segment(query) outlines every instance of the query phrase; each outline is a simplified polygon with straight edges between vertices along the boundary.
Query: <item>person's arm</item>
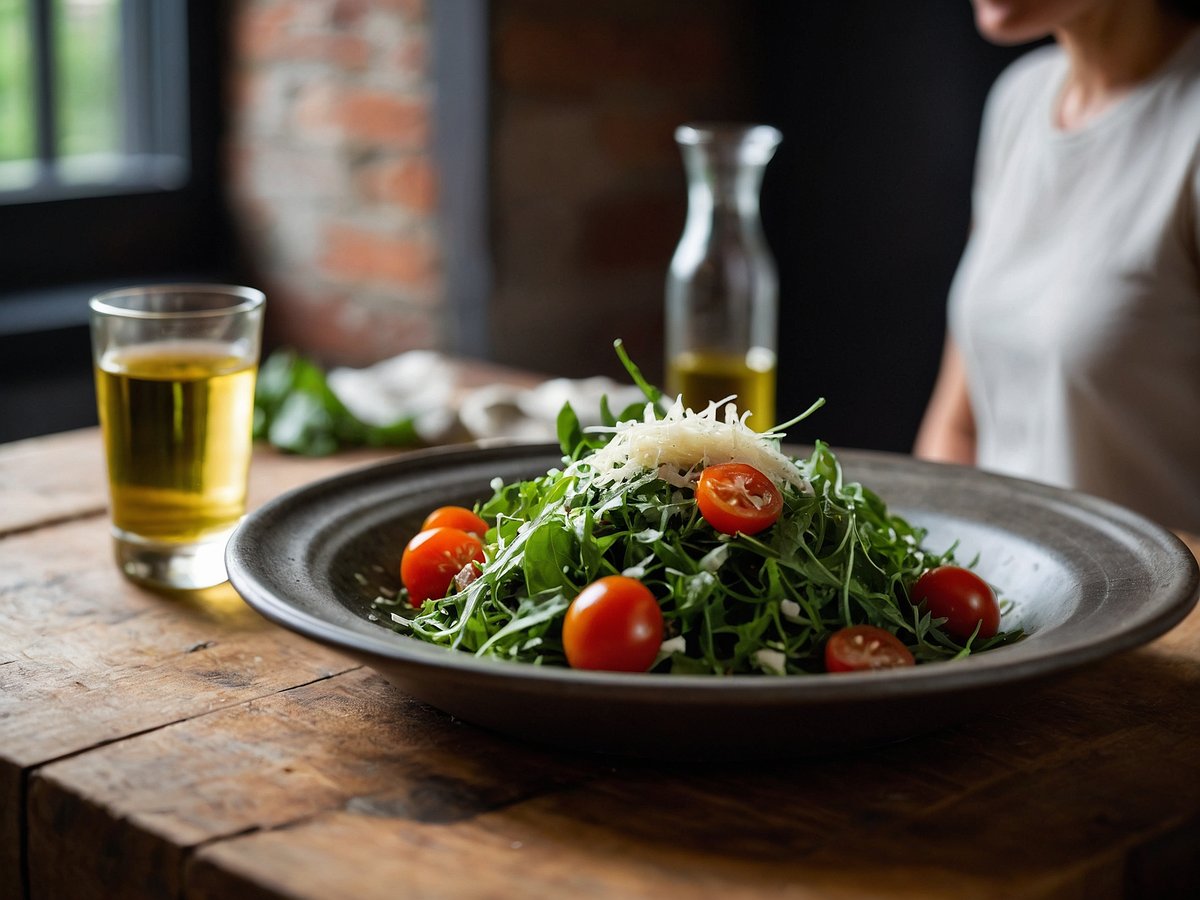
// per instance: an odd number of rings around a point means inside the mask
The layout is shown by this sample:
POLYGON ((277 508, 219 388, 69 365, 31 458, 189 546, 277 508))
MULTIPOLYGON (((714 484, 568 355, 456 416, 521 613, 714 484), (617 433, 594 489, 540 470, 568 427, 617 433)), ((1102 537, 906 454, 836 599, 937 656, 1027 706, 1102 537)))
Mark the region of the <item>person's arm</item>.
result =
POLYGON ((939 373, 930 399, 917 434, 913 452, 915 456, 928 460, 973 465, 976 458, 976 433, 974 416, 971 408, 964 365, 960 352, 951 337, 947 336, 939 373))

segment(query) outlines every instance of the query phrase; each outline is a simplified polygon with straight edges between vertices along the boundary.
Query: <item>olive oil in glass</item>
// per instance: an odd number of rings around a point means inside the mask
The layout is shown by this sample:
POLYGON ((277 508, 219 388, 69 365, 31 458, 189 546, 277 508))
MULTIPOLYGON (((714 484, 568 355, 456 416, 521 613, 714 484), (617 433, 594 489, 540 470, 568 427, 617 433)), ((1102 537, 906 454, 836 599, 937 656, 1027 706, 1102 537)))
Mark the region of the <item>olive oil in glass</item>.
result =
POLYGON ((233 528, 244 512, 251 447, 255 364, 218 343, 184 341, 126 349, 101 358, 96 371, 99 412, 106 440, 113 523, 119 531, 166 543, 187 543, 233 528))

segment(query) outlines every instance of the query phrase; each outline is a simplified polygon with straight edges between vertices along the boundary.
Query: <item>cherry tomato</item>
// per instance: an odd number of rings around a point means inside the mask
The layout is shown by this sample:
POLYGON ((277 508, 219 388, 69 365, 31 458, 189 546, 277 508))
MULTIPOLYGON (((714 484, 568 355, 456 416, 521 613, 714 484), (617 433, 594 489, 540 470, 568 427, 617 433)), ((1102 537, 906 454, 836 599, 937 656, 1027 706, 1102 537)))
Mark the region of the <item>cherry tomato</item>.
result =
POLYGON ((419 607, 426 599, 443 597, 457 574, 469 563, 483 561, 482 543, 478 537, 456 528, 441 526, 419 532, 410 540, 403 553, 400 567, 401 579, 408 592, 412 606, 419 607))
POLYGON ((782 494, 766 475, 754 467, 739 462, 708 466, 702 471, 695 492, 697 502, 702 516, 717 531, 728 534, 755 534, 774 524, 780 516, 783 504, 782 494))
POLYGON ((945 618, 942 628, 949 635, 960 640, 968 640, 978 630, 978 638, 990 638, 999 630, 1000 611, 996 597, 985 581, 969 569, 947 565, 928 570, 919 577, 909 595, 914 605, 924 603, 929 613, 935 618, 945 618))
POLYGON ((661 610, 652 592, 639 581, 625 576, 608 576, 593 582, 585 587, 569 606, 564 619, 562 631, 563 643, 568 662, 573 668, 614 671, 644 672, 649 669, 656 657, 663 640, 663 620, 661 610))
POLYGON ((916 664, 913 655, 899 639, 884 629, 868 625, 857 625, 840 629, 829 638, 825 647, 825 665, 828 672, 845 672, 909 666, 916 664))
POLYGON ((452 527, 482 537, 487 533, 488 525, 486 521, 467 508, 458 506, 443 506, 430 513, 424 521, 421 530, 428 530, 437 527, 452 527))

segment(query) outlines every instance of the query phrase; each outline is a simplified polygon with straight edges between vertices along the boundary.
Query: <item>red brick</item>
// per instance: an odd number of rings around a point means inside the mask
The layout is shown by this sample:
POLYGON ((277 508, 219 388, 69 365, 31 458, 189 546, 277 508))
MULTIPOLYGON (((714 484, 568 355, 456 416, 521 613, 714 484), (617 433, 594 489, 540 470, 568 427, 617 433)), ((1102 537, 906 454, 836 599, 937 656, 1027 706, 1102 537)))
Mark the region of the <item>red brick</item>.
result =
POLYGON ((235 51, 239 60, 255 60, 265 53, 270 53, 277 43, 284 38, 299 9, 295 2, 278 2, 264 3, 237 3, 235 14, 233 33, 235 37, 235 51))
POLYGON ((429 44, 427 36, 423 34, 410 34, 400 38, 396 45, 389 53, 388 61, 393 70, 399 74, 411 77, 423 77, 429 72, 429 44))
POLYGON ((359 282, 376 282, 418 288, 429 288, 435 281, 437 257, 436 251, 428 238, 380 234, 351 224, 339 223, 325 228, 326 250, 320 266, 329 275, 359 282))
POLYGON ((437 180, 434 166, 428 157, 421 156, 375 163, 364 168, 358 176, 359 184, 364 196, 373 201, 399 206, 420 214, 429 214, 435 210, 437 201, 437 180))
POLYGON ((355 89, 344 91, 331 115, 344 135, 361 143, 387 146, 398 149, 423 149, 429 144, 429 110, 426 100, 371 89, 355 89))
POLYGON ((306 84, 296 98, 293 109, 293 124, 302 137, 325 143, 340 139, 364 147, 422 151, 428 148, 430 135, 428 102, 424 99, 373 89, 341 88, 322 81, 306 84))
POLYGON ((370 0, 335 0, 329 14, 329 23, 336 28, 345 28, 359 24, 370 9, 371 4, 370 0))
POLYGON ((263 58, 281 62, 323 62, 347 71, 360 71, 366 69, 371 59, 372 45, 367 39, 354 34, 315 33, 288 36, 277 41, 271 49, 263 58))
POLYGON ((292 108, 292 126, 298 139, 296 143, 305 143, 309 138, 328 139, 338 137, 339 127, 336 121, 336 111, 341 93, 332 85, 324 81, 306 83, 297 93, 292 108))

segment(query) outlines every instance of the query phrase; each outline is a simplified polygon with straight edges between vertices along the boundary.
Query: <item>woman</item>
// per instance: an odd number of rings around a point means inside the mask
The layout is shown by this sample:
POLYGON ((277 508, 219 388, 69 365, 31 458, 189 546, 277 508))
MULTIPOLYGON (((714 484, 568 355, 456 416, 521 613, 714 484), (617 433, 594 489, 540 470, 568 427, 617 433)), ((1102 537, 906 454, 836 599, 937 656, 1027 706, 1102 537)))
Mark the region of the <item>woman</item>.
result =
POLYGON ((914 448, 920 457, 969 464, 1109 497, 1168 526, 1200 534, 1200 29, 1184 3, 1134 0, 974 0, 977 27, 988 40, 1013 44, 1052 35, 1056 43, 1025 54, 999 78, 985 107, 973 198, 973 230, 950 292, 949 329, 941 369, 914 448))

